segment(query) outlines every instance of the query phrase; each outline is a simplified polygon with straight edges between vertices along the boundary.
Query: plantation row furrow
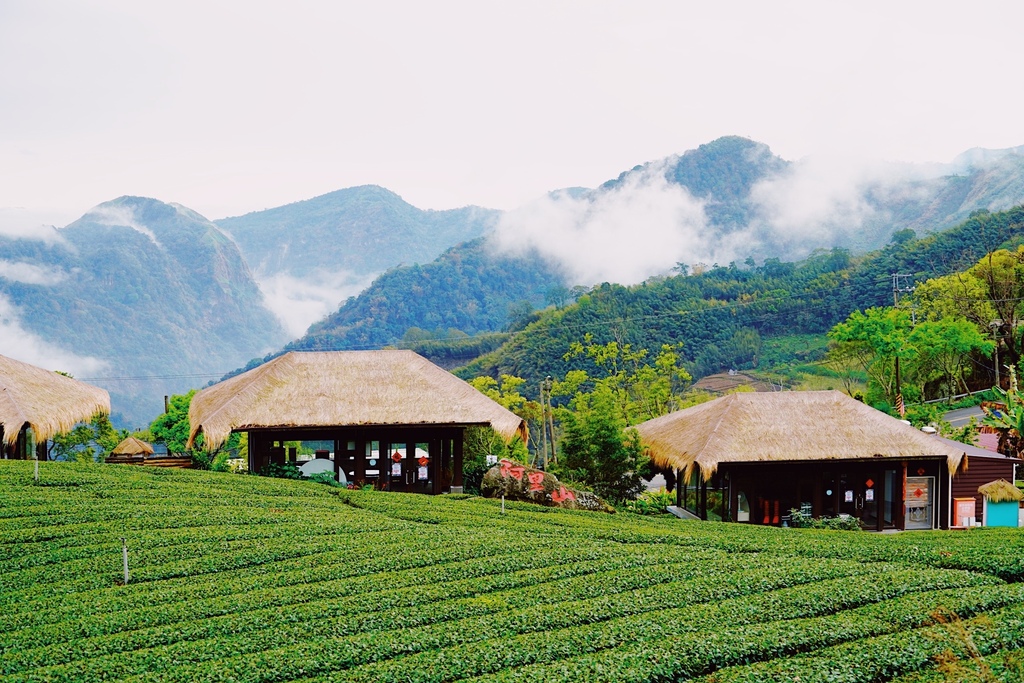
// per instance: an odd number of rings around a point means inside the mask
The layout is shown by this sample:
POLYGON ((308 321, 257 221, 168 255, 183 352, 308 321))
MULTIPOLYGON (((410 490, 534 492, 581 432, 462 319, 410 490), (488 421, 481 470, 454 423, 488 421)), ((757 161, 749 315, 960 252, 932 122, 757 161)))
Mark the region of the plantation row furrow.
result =
MULTIPOLYGON (((940 608, 964 618, 1006 602, 1002 587, 991 587, 980 595, 975 591, 945 591, 934 593, 920 593, 822 617, 804 618, 677 634, 669 627, 634 642, 587 654, 569 653, 564 659, 518 667, 494 667, 493 673, 470 679, 476 683, 566 683, 584 680, 623 683, 658 681, 678 681, 711 674, 701 683, 721 683, 722 668, 811 652, 848 642, 851 652, 857 652, 866 640, 889 634, 896 640, 917 638, 913 630, 931 624, 931 613, 940 608)), ((1024 625, 1024 603, 1014 602, 1012 606, 990 614, 1003 616, 1008 627, 1024 625)), ((404 681, 451 680, 455 678, 435 678, 405 672, 404 681)), ((729 683, 797 679, 754 676, 729 683)), ((350 681, 347 671, 315 680, 350 681)), ((456 661, 445 665, 457 674, 456 661)), ((845 681, 844 677, 809 680, 845 681)), ((851 679, 877 681, 885 678, 851 679)), ((802 683, 810 679, 798 678, 802 683)))
POLYGON ((1024 644, 1024 605, 1015 605, 962 621, 963 615, 949 615, 950 621, 902 632, 868 638, 826 648, 807 654, 723 669, 710 675, 694 679, 692 683, 743 683, 788 682, 798 680, 802 683, 870 683, 891 679, 928 666, 939 660, 945 664, 942 676, 932 680, 982 683, 999 681, 1010 682, 1024 680, 1024 655, 1019 654, 1024 644), (1001 667, 1008 677, 997 676, 996 671, 987 671, 985 676, 971 676, 971 669, 985 656, 1009 665, 1001 667), (1000 650, 1017 651, 1018 657, 991 657, 1000 650))
POLYGON ((350 614, 367 613, 371 622, 373 615, 388 610, 428 609, 432 618, 460 609, 457 598, 484 605, 487 610, 510 609, 509 600, 539 600, 567 582, 566 577, 576 577, 572 584, 578 592, 611 591, 611 584, 602 585, 602 580, 587 580, 597 571, 603 579, 615 579, 629 587, 670 580, 675 565, 652 568, 634 560, 619 562, 613 559, 605 562, 576 563, 545 569, 489 576, 447 584, 423 584, 422 577, 412 585, 384 593, 379 592, 381 585, 369 586, 376 589, 348 595, 344 581, 332 582, 308 591, 284 590, 271 593, 236 593, 215 599, 179 605, 102 615, 62 624, 60 629, 48 629, 46 633, 37 633, 34 628, 4 636, 4 653, 16 651, 18 643, 31 642, 36 647, 107 634, 128 634, 139 629, 158 627, 186 628, 185 623, 255 610, 267 615, 267 608, 274 608, 270 617, 280 619, 280 608, 289 610, 288 619, 302 612, 302 605, 311 605, 312 611, 323 611, 331 618, 350 614), (515 590, 515 595, 506 595, 501 592, 515 590), (620 564, 627 564, 627 569, 617 569, 620 564), (323 606, 311 600, 327 601, 323 606))
MULTIPOLYGON (((727 629, 739 624, 790 619, 805 612, 809 615, 828 614, 836 610, 827 603, 808 603, 800 599, 800 591, 788 591, 779 595, 768 586, 765 593, 749 597, 725 599, 720 584, 727 583, 733 595, 741 595, 753 571, 722 581, 694 581, 687 587, 686 596, 665 606, 675 608, 583 626, 576 625, 546 632, 540 639, 523 636, 490 640, 400 658, 354 669, 341 679, 352 681, 443 681, 488 673, 608 649, 680 632, 727 629), (713 600, 718 601, 711 610, 703 607, 713 600), (794 601, 791 610, 786 598, 794 601), (428 676, 422 672, 438 672, 428 676)), ((971 585, 977 579, 965 574, 940 577, 937 572, 930 579, 941 587, 971 585)), ((877 589, 885 585, 887 578, 911 578, 907 573, 896 577, 858 577, 845 579, 849 585, 873 585, 877 589)), ((850 604, 857 605, 874 600, 867 591, 856 596, 857 589, 850 588, 850 604)), ((903 593, 926 589, 929 583, 921 581, 903 593)), ((791 585, 780 570, 778 578, 780 587, 791 585)), ((800 587, 809 594, 820 594, 813 585, 800 587)), ((828 588, 840 590, 832 581, 828 588)))
MULTIPOLYGON (((55 510, 56 519, 50 518, 47 524, 28 523, 23 527, 8 525, 0 526, 0 546, 9 547, 4 553, 14 553, 13 548, 26 543, 38 543, 73 544, 99 530, 106 534, 115 533, 119 536, 134 533, 150 533, 163 530, 213 528, 220 526, 235 526, 248 525, 274 527, 286 522, 275 515, 268 515, 265 509, 248 507, 241 511, 235 507, 205 508, 164 508, 155 504, 147 512, 155 516, 142 518, 131 517, 138 506, 100 512, 93 518, 82 520, 73 518, 65 511, 55 510), (111 523, 111 519, 119 519, 119 515, 129 515, 130 522, 111 523)), ((399 528, 408 528, 408 524, 397 520, 380 519, 382 527, 399 528)), ((341 516, 355 531, 359 526, 353 518, 341 516)), ((335 515, 336 509, 320 511, 324 517, 335 515)), ((339 504, 337 514, 344 515, 339 504)))
MULTIPOLYGON (((331 633, 336 635, 340 617, 355 614, 342 634, 400 626, 410 621, 405 612, 410 608, 431 608, 423 613, 432 618, 440 618, 449 611, 463 609, 455 604, 461 599, 472 609, 509 609, 515 599, 540 599, 526 589, 549 586, 558 587, 568 579, 606 572, 632 572, 657 571, 662 576, 672 576, 673 566, 652 570, 643 564, 655 562, 641 558, 615 558, 554 565, 543 569, 491 575, 444 584, 431 583, 427 588, 417 578, 408 588, 392 590, 382 596, 365 589, 381 587, 378 580, 342 601, 348 587, 342 581, 307 595, 290 591, 272 595, 248 595, 234 596, 213 603, 191 604, 171 613, 120 614, 112 616, 107 625, 110 636, 78 637, 73 633, 63 635, 72 639, 74 646, 66 645, 63 639, 47 646, 39 642, 49 637, 28 629, 11 640, 32 638, 33 647, 14 649, 0 656, 0 672, 7 673, 25 668, 124 651, 174 643, 178 640, 214 637, 218 634, 244 632, 270 625, 297 625, 299 636, 310 629, 308 621, 335 620, 331 633), (150 625, 146 628, 132 628, 144 620, 150 625)), ((86 628, 79 624, 80 632, 96 632, 103 624, 93 623, 86 628)), ((581 591, 592 591, 592 583, 581 583, 581 591)))
POLYGON ((64 538, 60 542, 21 544, 24 551, 16 557, 0 560, 0 575, 37 567, 41 567, 108 554, 112 548, 120 550, 122 538, 127 538, 134 559, 141 564, 151 564, 159 560, 158 552, 189 552, 188 546, 193 546, 288 538, 296 539, 348 538, 360 534, 402 529, 398 525, 386 523, 374 528, 360 528, 347 519, 339 516, 332 516, 321 520, 321 524, 316 527, 305 526, 298 529, 288 525, 226 525, 169 529, 145 532, 127 532, 109 529, 109 524, 100 532, 82 533, 74 543, 64 538))
MULTIPOLYGON (((265 565, 284 560, 309 556, 329 551, 331 544, 318 544, 312 553, 300 543, 290 542, 287 537, 281 537, 272 544, 253 543, 250 553, 240 554, 236 548, 226 553, 219 551, 215 554, 197 555, 191 559, 179 560, 153 566, 132 564, 132 580, 138 583, 242 569, 247 567, 265 565)), ((37 575, 46 573, 45 568, 29 569, 0 579, 0 584, 14 586, 0 596, 0 605, 10 604, 42 595, 75 593, 111 585, 118 579, 121 566, 121 557, 119 547, 114 554, 102 562, 69 562, 70 567, 83 572, 93 572, 73 579, 45 576, 51 581, 44 581, 37 575)), ((412 543, 400 532, 390 533, 389 539, 406 538, 405 542, 393 541, 401 548, 443 548, 455 541, 458 535, 455 529, 421 537, 421 542, 412 543)), ((360 534, 352 553, 375 547, 376 536, 360 534), (361 540, 362 548, 357 547, 361 540)), ((371 558, 363 561, 368 571, 379 571, 385 568, 386 561, 371 558)), ((346 542, 336 541, 343 546, 346 542)))
MULTIPOLYGON (((244 649, 236 654, 233 675, 237 680, 243 669, 248 672, 244 680, 273 680, 285 676, 281 671, 310 670, 311 662, 329 658, 323 666, 350 666, 423 649, 492 637, 494 633, 526 632, 607 619, 617 614, 660 610, 678 603, 720 594, 723 581, 736 590, 772 589, 771 585, 751 580, 752 569, 732 577, 722 573, 726 568, 712 564, 692 572, 696 578, 670 582, 592 598, 603 577, 592 577, 540 586, 535 590, 486 595, 475 598, 440 603, 431 610, 399 609, 375 615, 362 613, 350 619, 336 620, 318 629, 309 625, 311 620, 303 618, 293 647, 269 648, 264 640, 234 639, 233 646, 244 649), (330 642, 328 655, 321 653, 324 643, 309 645, 312 639, 329 635, 340 636, 350 632, 364 635, 330 642), (579 602, 563 602, 561 596, 575 596, 579 602), (384 629, 401 629, 391 633, 369 633, 384 629), (437 624, 436 628, 415 628, 427 624, 437 624)), ((181 664, 191 656, 203 661, 208 644, 186 644, 163 650, 163 660, 180 663, 174 667, 174 681, 206 680, 213 676, 202 663, 194 666, 181 664)), ((825 572, 830 575, 870 571, 851 562, 842 567, 824 567, 819 563, 779 573, 778 585, 790 585, 794 582, 816 580, 825 572)), ((86 672, 73 665, 65 679, 63 671, 48 670, 47 675, 69 681, 86 672)), ((667 568, 666 577, 680 579, 688 567, 667 568)), ((92 663, 87 670, 108 669, 118 662, 92 663)), ((148 653, 140 656, 141 661, 165 668, 148 653)))
MULTIPOLYGON (((234 590, 214 598, 143 607, 134 610, 112 609, 75 620, 67 618, 56 628, 41 628, 35 625, 0 635, 0 653, 20 649, 26 641, 36 647, 68 640, 217 616, 253 609, 286 606, 319 599, 332 600, 353 595, 342 604, 347 611, 380 610, 395 607, 417 605, 445 599, 453 591, 471 595, 488 590, 500 590, 504 582, 510 580, 515 586, 519 580, 516 576, 503 573, 485 574, 483 578, 464 579, 453 584, 432 581, 424 589, 422 576, 408 576, 400 578, 408 588, 379 593, 384 584, 374 572, 369 577, 355 583, 343 574, 325 580, 264 590, 234 590)), ((591 566, 584 565, 566 572, 583 574, 600 571, 602 567, 627 567, 636 572, 659 559, 655 554, 648 559, 627 555, 621 558, 614 556, 603 565, 600 559, 590 558, 591 566)), ((444 550, 430 549, 392 557, 404 568, 426 567, 432 571, 430 560, 441 560, 444 550)), ((560 554, 547 554, 547 565, 559 565, 560 554)), ((349 576, 366 574, 353 572, 351 565, 339 567, 339 575, 349 570, 349 576)), ((447 552, 458 553, 457 558, 466 559, 463 551, 448 547, 447 552)), ((486 564, 478 564, 478 571, 486 571, 486 564)), ((721 562, 716 554, 708 563, 721 562)), ((533 562, 540 565, 543 560, 539 555, 533 562)))
MULTIPOLYGON (((511 539, 498 545, 470 543, 471 539, 463 539, 463 545, 474 545, 475 551, 469 559, 459 553, 451 560, 439 554, 429 565, 415 564, 406 559, 392 571, 365 571, 365 565, 353 560, 351 551, 345 550, 311 558, 302 557, 233 572, 229 578, 210 583, 203 576, 172 579, 160 583, 160 590, 154 594, 150 585, 137 583, 64 596, 48 597, 8 606, 19 611, 0 615, 0 634, 19 629, 38 627, 44 624, 76 620, 111 611, 123 612, 183 601, 191 602, 237 593, 251 594, 258 591, 275 590, 294 593, 304 586, 342 580, 335 597, 377 591, 383 585, 400 588, 421 583, 421 578, 407 571, 428 565, 433 582, 441 583, 536 568, 564 563, 566 549, 563 542, 549 541, 539 543, 531 539, 511 539), (310 559, 316 559, 316 566, 310 566, 310 559)), ((637 549, 593 545, 572 550, 575 561, 597 561, 613 557, 622 557, 622 566, 638 566, 654 562, 669 561, 678 556, 674 549, 653 548, 642 554, 637 549)), ((376 544, 372 553, 386 556, 416 549, 408 542, 399 540, 388 544, 376 544)))

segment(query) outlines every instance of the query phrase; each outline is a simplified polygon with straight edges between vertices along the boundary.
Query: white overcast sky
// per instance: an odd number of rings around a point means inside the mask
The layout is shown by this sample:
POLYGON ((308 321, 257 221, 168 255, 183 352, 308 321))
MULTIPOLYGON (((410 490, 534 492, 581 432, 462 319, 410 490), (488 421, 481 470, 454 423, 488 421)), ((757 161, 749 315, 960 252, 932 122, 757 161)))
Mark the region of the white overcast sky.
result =
POLYGON ((885 160, 946 162, 970 147, 1002 148, 1024 144, 1023 2, 763 2, 526 1, 390 2, 51 0, 0 0, 0 209, 10 218, 65 224, 98 203, 129 193, 184 204, 213 219, 289 203, 348 186, 372 183, 387 187, 421 208, 447 208, 469 204, 509 209, 557 187, 596 185, 639 163, 682 152, 723 135, 750 136, 791 161, 810 155, 855 155, 885 160))

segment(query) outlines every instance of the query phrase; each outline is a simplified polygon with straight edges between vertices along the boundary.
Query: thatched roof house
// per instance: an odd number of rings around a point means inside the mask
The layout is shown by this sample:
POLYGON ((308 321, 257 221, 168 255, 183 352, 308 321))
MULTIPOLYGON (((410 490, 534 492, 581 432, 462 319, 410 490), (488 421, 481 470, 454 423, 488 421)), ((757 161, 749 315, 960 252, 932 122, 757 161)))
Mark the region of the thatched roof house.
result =
MULTIPOLYGON (((415 444, 435 442, 434 452, 458 456, 453 480, 461 481, 462 431, 471 426, 489 426, 507 439, 527 436, 524 421, 462 380, 410 351, 348 351, 340 352, 290 352, 259 367, 196 393, 190 406, 191 442, 201 433, 206 449, 218 448, 234 430, 250 432, 250 466, 256 470, 265 465, 259 452, 252 458, 256 438, 255 451, 267 448, 266 458, 281 458, 268 443, 301 438, 335 441, 335 454, 346 453, 345 458, 354 464, 347 477, 350 481, 369 476, 385 477, 378 461, 389 450, 403 458, 417 449, 415 444), (359 469, 364 459, 375 463, 359 469), (457 446, 441 444, 457 440, 457 446)), ((425 474, 418 470, 413 473, 436 482, 433 457, 425 474)), ((395 477, 408 477, 408 468, 392 468, 395 477)), ((334 459, 340 472, 340 454, 334 459)))
POLYGON ((4 457, 29 457, 29 453, 17 447, 19 440, 25 440, 26 429, 31 429, 35 441, 41 444, 55 435, 70 430, 79 422, 89 420, 98 413, 110 413, 110 397, 105 390, 48 370, 0 355, 0 432, 2 436, 4 457))
POLYGON ((940 518, 948 506, 951 477, 967 467, 966 446, 927 435, 909 425, 836 391, 737 393, 645 422, 635 428, 655 465, 678 472, 683 483, 679 496, 684 507, 689 487, 700 493, 691 505, 704 518, 718 514, 721 518, 778 525, 790 508, 799 508, 819 516, 846 514, 857 517, 869 528, 932 528, 946 523, 940 518), (708 488, 719 493, 707 498, 708 488))
POLYGON ((861 460, 881 457, 894 458, 946 457, 950 473, 957 470, 964 456, 964 449, 936 439, 839 391, 802 391, 798 392, 736 393, 647 421, 636 428, 653 461, 661 467, 683 470, 688 474, 696 469, 705 481, 714 474, 720 463, 849 460, 861 460))

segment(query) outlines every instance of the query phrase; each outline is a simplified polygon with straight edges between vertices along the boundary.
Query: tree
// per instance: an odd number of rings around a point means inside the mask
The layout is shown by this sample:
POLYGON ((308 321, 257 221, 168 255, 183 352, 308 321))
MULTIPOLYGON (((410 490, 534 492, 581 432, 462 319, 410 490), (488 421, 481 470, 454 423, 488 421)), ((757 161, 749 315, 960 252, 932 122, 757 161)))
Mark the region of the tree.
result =
POLYGON ((909 335, 909 343, 913 345, 918 355, 918 380, 921 385, 934 379, 941 380, 950 396, 955 395, 960 387, 966 394, 968 390, 965 377, 971 373, 967 360, 973 352, 987 356, 991 354, 996 344, 982 335, 975 324, 963 319, 944 318, 939 320, 930 320, 918 324, 909 335))
POLYGON ((618 415, 614 396, 607 386, 600 386, 591 394, 579 394, 573 400, 575 410, 563 412, 564 435, 560 445, 563 457, 557 467, 558 476, 588 483, 597 495, 612 501, 620 502, 635 498, 643 489, 640 475, 641 449, 639 438, 635 430, 624 431, 625 424, 618 415))
POLYGON ((203 434, 198 435, 191 450, 187 446, 190 430, 188 415, 190 404, 197 390, 192 389, 185 395, 174 395, 170 397, 168 411, 157 417, 150 425, 150 431, 156 439, 165 443, 169 453, 186 455, 192 458, 193 466, 198 469, 210 469, 217 465, 217 469, 221 469, 230 451, 237 449, 240 443, 240 434, 233 433, 226 442, 212 452, 208 452, 203 449, 203 434))
POLYGON ((916 358, 917 350, 909 341, 911 330, 911 317, 907 311, 889 307, 881 307, 854 312, 843 322, 836 324, 827 335, 836 344, 837 354, 849 360, 857 360, 867 374, 871 383, 881 392, 888 403, 894 404, 897 392, 895 373, 895 366, 897 359, 910 370, 910 363, 916 358))
POLYGON ((915 296, 928 318, 961 317, 973 323, 981 330, 989 330, 993 321, 1001 321, 1001 329, 1009 330, 1009 334, 1000 338, 1006 349, 1001 352, 1008 365, 1016 365, 1022 357, 1021 338, 1016 332, 1024 314, 1024 244, 1015 251, 1002 249, 991 252, 965 272, 929 280, 916 289, 915 296))
POLYGON ((80 423, 68 432, 55 435, 51 441, 47 454, 47 460, 76 460, 82 462, 103 462, 123 439, 128 436, 128 430, 115 430, 107 414, 97 414, 88 422, 80 423))

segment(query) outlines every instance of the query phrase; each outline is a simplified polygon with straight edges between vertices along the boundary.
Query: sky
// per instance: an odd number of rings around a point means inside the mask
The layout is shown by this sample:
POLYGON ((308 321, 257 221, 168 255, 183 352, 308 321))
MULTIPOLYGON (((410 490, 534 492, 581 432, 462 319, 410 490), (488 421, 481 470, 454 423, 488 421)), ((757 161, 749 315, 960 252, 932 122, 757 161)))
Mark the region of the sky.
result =
POLYGON ((62 0, 0 0, 0 231, 31 230, 40 223, 64 225, 99 203, 130 193, 180 203, 214 219, 270 208, 353 185, 381 184, 420 208, 444 209, 472 204, 513 210, 556 188, 597 185, 637 164, 684 152, 723 135, 740 135, 765 143, 787 160, 824 156, 915 162, 947 162, 972 147, 999 148, 1024 145, 1024 94, 1017 71, 1024 62, 1024 2, 682 2, 605 1, 333 2, 62 0))

